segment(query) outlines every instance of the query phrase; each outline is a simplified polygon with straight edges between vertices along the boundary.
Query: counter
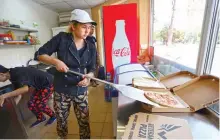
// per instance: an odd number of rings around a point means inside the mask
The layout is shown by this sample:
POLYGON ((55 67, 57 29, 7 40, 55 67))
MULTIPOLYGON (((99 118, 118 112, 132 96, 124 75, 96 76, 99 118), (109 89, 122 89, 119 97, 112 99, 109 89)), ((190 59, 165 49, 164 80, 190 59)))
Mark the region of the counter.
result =
MULTIPOLYGON (((219 131, 219 121, 218 117, 213 114, 206 109, 202 109, 194 113, 151 113, 153 114, 171 117, 184 119, 187 120, 191 129, 193 137, 193 139, 219 139, 220 136, 219 131)), ((140 112, 150 113, 142 108, 141 103, 141 102, 131 99, 119 93, 118 98, 118 108, 117 127, 117 139, 121 139, 123 135, 124 131, 129 119, 129 117, 133 114, 140 112)))
MULTIPOLYGON (((18 109, 14 100, 14 98, 9 98, 7 99, 6 99, 3 107, 0 107, 0 139, 24 139, 28 138, 28 134, 27 133, 21 117, 18 109)), ((12 85, 7 85, 7 86, 0 88, 0 95, 6 93, 6 92, 10 92, 13 88, 12 85)))

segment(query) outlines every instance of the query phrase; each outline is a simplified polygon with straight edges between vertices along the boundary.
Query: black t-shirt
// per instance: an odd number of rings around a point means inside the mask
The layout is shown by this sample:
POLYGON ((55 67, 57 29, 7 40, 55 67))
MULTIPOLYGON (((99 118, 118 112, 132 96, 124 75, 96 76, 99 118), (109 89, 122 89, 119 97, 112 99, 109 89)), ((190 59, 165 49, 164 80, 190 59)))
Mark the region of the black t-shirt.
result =
POLYGON ((53 76, 51 74, 38 70, 34 68, 24 67, 17 67, 15 68, 11 68, 10 71, 10 80, 15 87, 15 88, 19 88, 20 86, 27 85, 30 87, 33 87, 37 89, 38 90, 43 89, 50 86, 53 82, 53 76))
POLYGON ((81 58, 83 54, 86 49, 86 46, 82 47, 81 49, 77 50, 79 57, 81 58))

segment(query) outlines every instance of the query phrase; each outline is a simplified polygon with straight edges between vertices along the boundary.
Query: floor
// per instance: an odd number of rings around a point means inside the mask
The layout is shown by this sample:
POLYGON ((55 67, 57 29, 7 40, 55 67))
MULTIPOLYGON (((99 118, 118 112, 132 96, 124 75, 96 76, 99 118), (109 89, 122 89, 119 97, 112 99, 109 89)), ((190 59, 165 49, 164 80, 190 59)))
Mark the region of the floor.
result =
MULTIPOLYGON (((104 99, 104 85, 100 84, 99 86, 95 87, 89 87, 89 99, 90 117, 91 137, 93 139, 113 139, 113 133, 112 112, 112 106, 111 102, 106 102, 104 99)), ((25 125, 28 129, 27 130, 30 138, 41 139, 39 138, 48 139, 54 139, 58 138, 57 134, 56 133, 56 122, 53 124, 49 126, 44 126, 44 123, 39 126, 34 128, 28 128, 29 127, 31 123, 35 121, 35 118, 33 118, 24 123, 26 124, 25 125)), ((79 129, 77 121, 75 115, 72 107, 71 110, 70 114, 68 118, 68 128, 69 132, 68 137, 70 139, 78 139, 79 137, 79 129)), ((52 105, 52 101, 50 101, 49 105, 52 105)))

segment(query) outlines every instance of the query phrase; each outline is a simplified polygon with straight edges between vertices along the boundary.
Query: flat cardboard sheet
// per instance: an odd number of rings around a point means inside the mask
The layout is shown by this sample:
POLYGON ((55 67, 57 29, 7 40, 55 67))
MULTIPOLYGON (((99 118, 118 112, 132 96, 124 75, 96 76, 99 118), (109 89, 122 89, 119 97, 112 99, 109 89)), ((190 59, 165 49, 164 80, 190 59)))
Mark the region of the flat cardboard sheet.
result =
POLYGON ((126 127, 124 134, 121 139, 193 139, 192 134, 189 126, 187 121, 182 119, 175 118, 149 114, 143 113, 137 113, 131 116, 130 116, 128 124, 126 127))

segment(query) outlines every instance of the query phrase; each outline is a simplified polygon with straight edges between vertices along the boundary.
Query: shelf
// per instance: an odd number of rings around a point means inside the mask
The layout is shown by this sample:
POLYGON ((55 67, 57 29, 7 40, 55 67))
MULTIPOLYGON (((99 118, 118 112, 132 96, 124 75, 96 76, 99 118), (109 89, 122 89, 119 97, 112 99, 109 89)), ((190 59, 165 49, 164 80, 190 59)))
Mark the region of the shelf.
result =
POLYGON ((5 45, 0 45, 0 47, 7 46, 11 47, 11 46, 15 47, 13 46, 19 46, 17 47, 22 46, 33 46, 35 45, 25 44, 13 44, 15 45, 9 44, 3 44, 5 45))
POLYGON ((27 29, 20 28, 16 28, 10 27, 0 26, 0 29, 15 30, 19 31, 32 32, 32 33, 35 32, 39 32, 37 30, 27 29))

